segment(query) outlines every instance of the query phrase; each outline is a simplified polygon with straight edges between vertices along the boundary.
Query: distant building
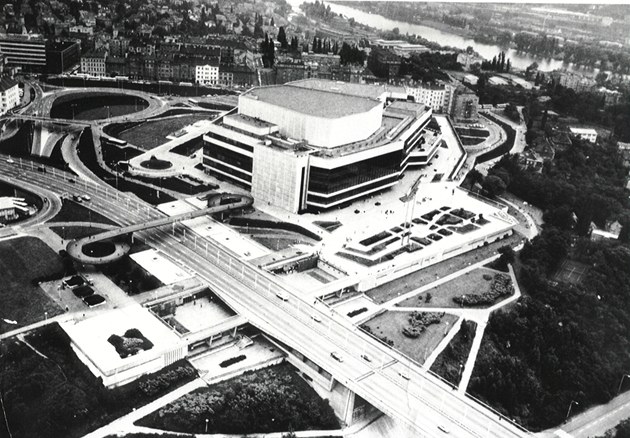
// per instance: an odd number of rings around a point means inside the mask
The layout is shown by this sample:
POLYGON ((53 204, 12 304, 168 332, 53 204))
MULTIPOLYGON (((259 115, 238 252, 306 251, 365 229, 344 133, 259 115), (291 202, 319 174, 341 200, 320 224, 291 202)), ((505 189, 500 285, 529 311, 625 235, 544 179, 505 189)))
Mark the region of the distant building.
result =
POLYGON ((215 64, 210 64, 197 65, 195 68, 195 81, 201 85, 217 85, 219 81, 219 67, 218 62, 215 64))
POLYGON ((378 39, 371 42, 371 45, 374 46, 390 50, 396 55, 404 57, 408 57, 412 54, 417 53, 421 53, 430 51, 430 49, 423 45, 416 44, 412 44, 405 41, 399 40, 386 40, 378 39))
POLYGON ((60 74, 80 63, 80 44, 75 41, 50 41, 46 46, 46 71, 50 74, 60 74))
POLYGON ((618 221, 613 221, 615 222, 607 223, 605 229, 599 229, 595 224, 591 224, 591 232, 590 239, 593 241, 599 241, 608 239, 611 240, 617 240, 621 234, 622 226, 618 221))
POLYGON ((479 78, 475 75, 471 74, 466 74, 468 75, 464 75, 463 80, 462 82, 465 84, 469 84, 474 86, 477 85, 478 81, 479 78))
POLYGON ((6 62, 9 67, 18 67, 27 72, 44 72, 46 67, 46 41, 42 36, 36 35, 0 35, 0 50, 5 56, 6 62))
POLYGON ((405 87, 407 94, 414 97, 415 102, 424 104, 431 107, 436 112, 450 114, 452 107, 455 87, 446 84, 444 85, 422 85, 418 87, 405 87))
POLYGON ((569 130, 570 134, 584 140, 586 140, 592 143, 596 143, 597 139, 597 131, 593 129, 588 128, 584 128, 570 127, 569 130))
POLYGON ((567 88, 570 88, 578 92, 588 91, 593 88, 596 84, 595 80, 576 73, 564 71, 555 71, 551 73, 551 77, 560 85, 567 88))
POLYGON ((81 72, 94 76, 106 76, 107 74, 106 62, 107 52, 104 50, 100 50, 98 51, 94 51, 82 56, 81 57, 81 72))
POLYGON ((462 122, 475 121, 479 119, 478 113, 479 99, 476 94, 464 87, 460 87, 455 92, 451 113, 451 117, 457 122, 462 122))
POLYGON ((393 79, 398 76, 401 64, 401 58, 389 50, 378 47, 373 47, 368 57, 368 67, 377 77, 387 79, 393 79))
POLYGON ((27 213, 28 211, 28 206, 23 198, 7 197, 0 197, 0 223, 5 224, 11 221, 18 219, 18 210, 27 213))
POLYGON ((0 80, 0 115, 2 115, 13 108, 19 105, 20 101, 19 90, 18 82, 3 76, 0 80))

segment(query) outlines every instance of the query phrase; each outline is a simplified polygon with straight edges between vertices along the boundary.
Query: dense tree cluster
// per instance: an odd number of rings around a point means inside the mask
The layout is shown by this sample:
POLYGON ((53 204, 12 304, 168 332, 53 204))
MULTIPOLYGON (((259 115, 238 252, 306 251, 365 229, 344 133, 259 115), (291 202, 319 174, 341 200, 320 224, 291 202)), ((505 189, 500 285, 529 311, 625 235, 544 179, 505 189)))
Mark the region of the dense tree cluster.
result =
POLYGON ((314 0, 316 2, 312 3, 305 2, 300 5, 300 7, 304 12, 306 16, 318 19, 325 21, 328 21, 337 16, 337 14, 331 11, 330 5, 326 6, 323 1, 320 4, 319 0, 314 0))
POLYGON ((521 254, 521 287, 529 293, 510 311, 496 313, 491 317, 471 381, 470 391, 531 429, 542 429, 558 424, 564 420, 570 400, 579 400, 581 410, 594 403, 605 403, 615 395, 620 378, 630 366, 630 360, 626 353, 630 347, 630 272, 630 248, 619 243, 596 243, 583 239, 573 257, 592 267, 577 285, 553 282, 551 277, 571 248, 569 233, 547 226, 542 234, 526 245, 521 254))
POLYGON ((506 59, 506 55, 504 51, 501 51, 498 56, 494 56, 491 61, 484 60, 481 64, 481 69, 486 70, 493 71, 501 73, 505 72, 509 72, 511 68, 511 63, 510 59, 506 59))
POLYGON ((256 432, 273 432, 290 430, 327 429, 334 429, 339 426, 333 411, 327 401, 321 400, 303 380, 297 376, 289 365, 282 365, 251 373, 247 373, 232 380, 218 384, 210 388, 197 390, 184 396, 142 420, 141 424, 168 430, 199 433, 205 430, 205 420, 209 420, 208 431, 214 433, 237 434, 256 432))
POLYGON ((275 63, 275 47, 273 38, 269 38, 268 34, 265 34, 265 38, 260 45, 260 50, 262 54, 262 58, 263 64, 265 68, 272 68, 275 63))
MULTIPOLYGON (((124 386, 108 390, 76 356, 64 331, 56 324, 50 324, 27 336, 27 341, 45 356, 40 356, 24 343, 13 339, 0 341, 0 368, 2 372, 2 395, 6 416, 13 438, 56 438, 60 437, 73 438, 82 436, 151 401, 185 382, 192 380, 197 374, 190 364, 184 361, 176 362, 157 373, 145 376, 136 381, 124 386)), ((4 419, 0 424, 0 437, 9 436, 4 419)))
POLYGON ((411 75, 414 80, 429 83, 433 83, 439 80, 445 81, 449 80, 448 75, 442 70, 451 70, 462 71, 462 66, 457 61, 457 55, 451 53, 443 54, 439 52, 426 52, 414 54, 407 59, 402 59, 399 75, 403 76, 406 75, 411 75))
POLYGON ((574 139, 572 146, 563 151, 557 151, 554 160, 546 165, 541 174, 522 170, 518 165, 516 156, 504 157, 488 174, 501 178, 509 191, 544 210, 547 222, 567 230, 574 227, 578 234, 585 235, 592 221, 602 228, 608 220, 628 217, 628 195, 624 187, 627 170, 615 145, 596 145, 585 141, 574 139), (573 212, 576 216, 576 222, 573 221, 573 212))
POLYGON ((350 46, 348 43, 344 42, 341 48, 338 53, 340 56, 340 62, 342 65, 351 64, 358 64, 362 65, 365 60, 365 52, 356 46, 350 46))

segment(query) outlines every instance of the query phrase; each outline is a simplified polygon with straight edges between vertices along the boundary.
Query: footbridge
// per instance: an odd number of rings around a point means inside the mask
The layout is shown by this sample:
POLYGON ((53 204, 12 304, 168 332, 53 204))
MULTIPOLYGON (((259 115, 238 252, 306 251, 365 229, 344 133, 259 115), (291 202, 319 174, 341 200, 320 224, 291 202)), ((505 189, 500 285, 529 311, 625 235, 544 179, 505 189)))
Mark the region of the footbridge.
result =
POLYGON ((67 244, 66 249, 69 255, 75 260, 85 264, 103 264, 112 262, 121 258, 129 252, 131 246, 126 243, 113 243, 104 252, 102 247, 97 251, 90 249, 90 245, 136 232, 168 225, 203 216, 232 211, 250 207, 254 201, 250 195, 222 193, 208 199, 209 207, 173 216, 156 219, 146 222, 118 228, 71 241, 67 244))

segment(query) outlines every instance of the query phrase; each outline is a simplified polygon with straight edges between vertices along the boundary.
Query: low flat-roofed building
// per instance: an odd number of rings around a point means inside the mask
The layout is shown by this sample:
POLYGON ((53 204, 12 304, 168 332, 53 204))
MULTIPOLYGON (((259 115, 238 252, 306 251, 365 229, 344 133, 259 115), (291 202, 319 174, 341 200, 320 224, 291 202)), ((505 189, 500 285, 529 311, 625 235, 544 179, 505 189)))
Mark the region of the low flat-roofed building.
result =
POLYGON ((597 131, 590 128, 586 128, 570 127, 569 130, 570 134, 584 140, 586 140, 592 143, 596 143, 597 139, 597 131))
POLYGON ((391 99, 402 89, 380 86, 350 84, 316 79, 300 81, 283 85, 256 88, 240 96, 238 109, 215 121, 204 138, 204 163, 208 172, 249 188, 257 202, 266 202, 293 212, 309 210, 322 210, 346 204, 353 200, 393 186, 407 167, 425 165, 439 145, 438 140, 423 137, 425 127, 433 115, 431 108, 417 103, 391 99))
POLYGON ((106 387, 115 387, 132 381, 146 374, 152 373, 185 357, 187 352, 187 344, 181 341, 180 337, 155 317, 146 309, 139 306, 129 306, 123 309, 115 309, 81 321, 62 322, 60 325, 70 338, 72 348, 78 357, 96 377, 100 377, 106 387), (152 344, 151 348, 140 351, 135 354, 122 358, 114 346, 109 340, 112 335, 123 337, 129 329, 136 329, 152 344))

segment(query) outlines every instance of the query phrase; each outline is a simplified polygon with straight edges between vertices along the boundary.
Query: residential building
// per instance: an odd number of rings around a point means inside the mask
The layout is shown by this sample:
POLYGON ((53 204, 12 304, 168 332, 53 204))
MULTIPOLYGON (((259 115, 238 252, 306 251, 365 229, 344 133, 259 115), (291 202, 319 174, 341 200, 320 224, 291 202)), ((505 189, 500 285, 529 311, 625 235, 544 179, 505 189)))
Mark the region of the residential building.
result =
POLYGON ((106 64, 107 52, 104 50, 100 50, 98 51, 94 51, 82 56, 81 57, 81 72, 94 76, 107 76, 107 71, 106 64))
POLYGON ((217 62, 198 65, 195 68, 195 81, 201 85, 217 85, 219 81, 219 65, 218 60, 217 62))
POLYGON ((431 107, 435 113, 436 112, 450 114, 451 111, 455 88, 452 86, 447 84, 441 85, 425 85, 423 84, 417 87, 405 87, 407 94, 414 97, 414 101, 431 107))
POLYGON ((587 128, 570 127, 569 130, 570 134, 584 140, 586 140, 592 143, 596 143, 597 139, 597 131, 593 129, 587 128))
POLYGON ((13 108, 19 105, 20 101, 19 89, 18 82, 14 80, 10 79, 6 77, 0 77, 0 115, 2 115, 13 108))
POLYGON ((382 48, 387 49, 391 51, 395 54, 399 56, 408 58, 411 55, 415 53, 421 53, 430 51, 430 49, 423 45, 416 44, 412 44, 405 41, 399 40, 386 40, 378 39, 371 42, 371 45, 382 48))
POLYGON ((393 79, 399 74, 401 63, 401 58, 389 50, 378 47, 373 47, 368 57, 368 67, 378 78, 393 79))
POLYGON ((218 120, 204 137, 204 164, 207 172, 250 189, 257 202, 269 203, 292 212, 315 211, 334 208, 391 187, 396 184, 407 167, 425 165, 437 151, 441 142, 440 134, 425 129, 432 116, 432 110, 424 105, 397 99, 406 97, 406 93, 398 87, 353 84, 317 79, 309 79, 281 85, 254 88, 240 96, 237 109, 218 120))

